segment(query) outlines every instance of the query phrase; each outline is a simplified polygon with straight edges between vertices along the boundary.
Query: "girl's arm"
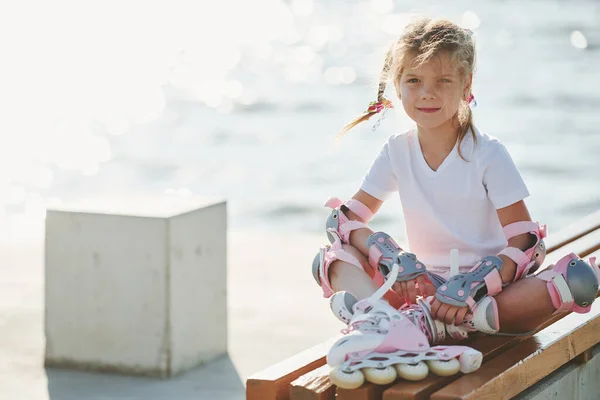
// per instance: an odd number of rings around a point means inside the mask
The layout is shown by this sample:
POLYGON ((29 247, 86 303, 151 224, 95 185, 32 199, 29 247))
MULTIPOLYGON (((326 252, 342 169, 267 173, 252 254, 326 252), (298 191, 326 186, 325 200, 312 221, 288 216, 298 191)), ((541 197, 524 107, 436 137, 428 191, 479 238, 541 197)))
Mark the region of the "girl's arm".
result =
MULTIPOLYGON (((369 251, 367 244, 367 238, 374 232, 368 228, 354 230, 350 235, 350 244, 357 249, 368 258, 369 251)), ((361 202, 370 209, 374 215, 379 210, 383 203, 383 201, 378 199, 363 191, 359 190, 352 198, 361 202)), ((351 211, 348 208, 342 211, 349 219, 361 221, 366 223, 368 221, 364 221, 351 211)))
MULTIPOLYGON (((498 217, 502 227, 504 227, 515 222, 524 221, 532 221, 528 210, 523 200, 506 207, 497 210, 498 217)), ((535 243, 535 237, 527 233, 523 233, 510 239, 508 242, 508 247, 515 247, 524 251, 532 247, 535 243)), ((516 264, 513 260, 501 254, 500 257, 503 261, 503 268, 500 274, 504 283, 512 282, 514 278, 516 270, 516 264)))
MULTIPOLYGON (((425 275, 420 275, 415 279, 408 281, 394 283, 392 288, 398 295, 402 299, 409 303, 414 303, 418 294, 423 296, 434 295, 436 288, 425 279, 425 275)), ((375 232, 369 228, 362 228, 354 231, 350 234, 350 244, 357 249, 368 259, 369 257, 369 249, 367 246, 368 238, 375 232)), ((360 201, 371 210, 374 214, 379 210, 383 203, 383 201, 376 198, 361 190, 359 190, 353 197, 353 199, 360 201)), ((357 215, 346 209, 344 213, 349 219, 363 221, 357 215)))
MULTIPOLYGON (((433 318, 444 321, 449 324, 454 324, 458 325, 462 324, 466 315, 470 307, 459 307, 440 302, 437 298, 432 301, 431 311, 433 318)), ((511 205, 497 210, 498 218, 503 228, 513 223, 523 221, 528 222, 532 221, 528 210, 523 199, 511 205)), ((528 233, 524 233, 508 239, 508 247, 514 247, 524 251, 531 248, 536 244, 537 239, 532 235, 528 233)), ((508 283, 513 282, 517 268, 517 264, 510 258, 504 255, 498 255, 502 260, 502 269, 499 273, 503 283, 508 283)))

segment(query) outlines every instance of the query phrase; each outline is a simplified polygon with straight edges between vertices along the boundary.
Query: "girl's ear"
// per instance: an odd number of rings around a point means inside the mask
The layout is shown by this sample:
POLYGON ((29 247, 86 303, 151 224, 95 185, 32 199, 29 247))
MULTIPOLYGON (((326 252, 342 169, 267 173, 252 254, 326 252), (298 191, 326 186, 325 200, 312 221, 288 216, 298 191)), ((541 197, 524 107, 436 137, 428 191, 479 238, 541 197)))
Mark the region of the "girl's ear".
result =
POLYGON ((466 81, 465 86, 463 92, 463 96, 465 100, 469 99, 471 95, 472 91, 472 85, 473 75, 474 74, 470 73, 466 81))

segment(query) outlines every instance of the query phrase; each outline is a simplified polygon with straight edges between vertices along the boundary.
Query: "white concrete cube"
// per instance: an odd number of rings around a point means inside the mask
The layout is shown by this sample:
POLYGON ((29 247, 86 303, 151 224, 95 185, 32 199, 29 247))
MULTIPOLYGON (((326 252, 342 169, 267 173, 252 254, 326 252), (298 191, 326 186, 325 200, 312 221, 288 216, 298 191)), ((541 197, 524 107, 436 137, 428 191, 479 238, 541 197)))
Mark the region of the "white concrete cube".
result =
POLYGON ((169 377, 211 360, 227 352, 226 237, 226 202, 164 196, 156 198, 99 199, 64 205, 48 210, 46 218, 45 249, 45 303, 46 365, 130 374, 169 377))

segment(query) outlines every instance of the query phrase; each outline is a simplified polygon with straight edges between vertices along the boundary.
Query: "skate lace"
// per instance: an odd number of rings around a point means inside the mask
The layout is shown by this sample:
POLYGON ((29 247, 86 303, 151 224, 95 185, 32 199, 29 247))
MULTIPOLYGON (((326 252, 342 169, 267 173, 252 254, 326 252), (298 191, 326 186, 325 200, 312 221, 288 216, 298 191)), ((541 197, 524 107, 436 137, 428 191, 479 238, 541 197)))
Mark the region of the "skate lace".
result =
POLYGON ((348 325, 348 327, 341 330, 344 335, 354 331, 383 333, 387 330, 384 321, 388 323, 390 319, 387 313, 380 311, 374 311, 371 309, 367 309, 364 314, 360 314, 353 317, 348 325))
POLYGON ((390 305, 390 310, 383 309, 382 298, 392 286, 396 279, 399 269, 399 265, 395 263, 382 286, 374 293, 369 297, 357 303, 355 307, 354 314, 349 323, 347 328, 341 330, 344 335, 354 331, 383 333, 387 331, 387 324, 389 324, 391 312, 397 312, 396 310, 392 310, 390 305))
POLYGON ((403 311, 404 316, 409 318, 426 336, 431 342, 434 338, 429 326, 427 323, 425 313, 420 305, 416 304, 409 305, 404 303, 399 309, 399 311, 403 311))

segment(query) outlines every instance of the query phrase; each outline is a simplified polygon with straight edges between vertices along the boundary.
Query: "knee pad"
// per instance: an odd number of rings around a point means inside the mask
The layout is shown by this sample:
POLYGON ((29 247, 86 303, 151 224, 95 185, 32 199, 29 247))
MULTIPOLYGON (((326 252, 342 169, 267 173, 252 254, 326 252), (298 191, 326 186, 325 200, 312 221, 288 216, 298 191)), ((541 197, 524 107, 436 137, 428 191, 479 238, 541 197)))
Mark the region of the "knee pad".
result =
POLYGON ((342 241, 344 243, 348 244, 349 242, 350 233, 354 230, 368 227, 366 223, 372 219, 373 215, 369 208, 359 201, 353 199, 342 202, 339 198, 332 197, 325 202, 325 206, 331 208, 332 212, 328 217, 326 223, 326 233, 331 244, 335 241, 335 237, 331 234, 331 230, 335 231, 342 241), (346 215, 342 212, 344 207, 345 207, 361 218, 364 222, 348 219, 346 215))
POLYGON ((370 235, 366 242, 369 249, 369 263, 375 270, 379 270, 383 276, 387 276, 390 272, 394 264, 399 264, 399 271, 396 280, 400 282, 412 280, 421 275, 425 274, 436 288, 446 281, 438 275, 428 272, 424 264, 420 262, 414 254, 405 251, 387 234, 383 232, 377 232, 370 235))
POLYGON ((334 261, 339 260, 346 262, 364 271, 363 267, 358 259, 343 249, 341 239, 334 230, 331 233, 334 239, 332 244, 320 248, 319 253, 313 258, 312 269, 313 277, 323 290, 323 297, 327 298, 335 293, 329 280, 329 267, 334 261))
POLYGON ((535 238, 535 244, 528 249, 524 251, 514 247, 508 247, 497 253, 506 256, 513 260, 517 265, 515 276, 513 281, 517 281, 534 272, 542 265, 546 255, 546 248, 543 240, 546 236, 546 225, 540 226, 538 222, 524 221, 520 221, 508 225, 504 227, 504 232, 507 240, 527 232, 535 238))
POLYGON ((577 313, 586 313, 590 311, 591 305, 597 296, 600 279, 600 271, 596 263, 595 257, 589 258, 589 264, 582 260, 575 253, 570 253, 562 258, 549 270, 544 271, 538 274, 537 277, 547 282, 547 287, 553 304, 556 309, 554 314, 573 311, 577 313))

